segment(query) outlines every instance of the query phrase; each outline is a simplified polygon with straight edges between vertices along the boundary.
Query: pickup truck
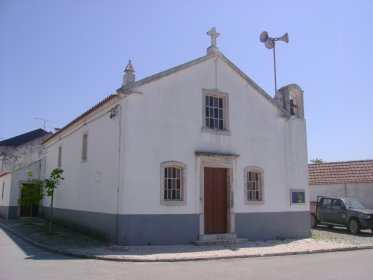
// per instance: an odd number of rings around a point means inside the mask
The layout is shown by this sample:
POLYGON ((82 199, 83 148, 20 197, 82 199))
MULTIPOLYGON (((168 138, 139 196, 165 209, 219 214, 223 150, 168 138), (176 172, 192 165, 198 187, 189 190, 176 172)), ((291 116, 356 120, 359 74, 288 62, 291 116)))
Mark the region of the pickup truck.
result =
POLYGON ((359 233, 361 229, 370 229, 373 233, 373 211, 364 207, 358 200, 351 198, 328 197, 322 196, 318 196, 316 202, 310 202, 311 222, 311 227, 314 228, 319 224, 328 225, 326 226, 333 227, 334 225, 341 226, 339 225, 346 226, 350 233, 355 235, 359 233))

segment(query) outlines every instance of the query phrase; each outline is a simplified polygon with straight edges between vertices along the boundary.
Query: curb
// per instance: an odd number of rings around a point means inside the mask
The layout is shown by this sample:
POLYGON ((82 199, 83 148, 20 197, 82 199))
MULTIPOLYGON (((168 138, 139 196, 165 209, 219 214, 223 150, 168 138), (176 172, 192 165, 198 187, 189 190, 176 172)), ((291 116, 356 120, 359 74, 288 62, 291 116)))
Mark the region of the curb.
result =
POLYGON ((32 245, 45 250, 62 255, 83 258, 88 259, 92 259, 108 261, 125 262, 176 262, 199 261, 217 260, 228 259, 250 258, 267 257, 274 257, 296 255, 317 254, 321 253, 342 252, 347 251, 362 250, 373 249, 373 245, 354 245, 342 248, 317 249, 313 250, 305 250, 289 252, 267 253, 262 254, 242 255, 219 256, 201 257, 196 257, 164 258, 160 258, 146 259, 139 257, 127 257, 117 258, 113 257, 96 255, 73 252, 66 250, 54 248, 40 243, 35 241, 30 238, 24 236, 10 227, 0 222, 0 227, 10 232, 21 239, 32 245))
POLYGON ((2 223, 0 223, 0 227, 10 232, 19 238, 34 246, 51 252, 56 253, 63 255, 70 256, 74 256, 84 258, 91 258, 91 256, 89 255, 76 253, 68 252, 68 251, 50 247, 35 241, 31 239, 24 236, 18 232, 14 230, 8 226, 2 223))

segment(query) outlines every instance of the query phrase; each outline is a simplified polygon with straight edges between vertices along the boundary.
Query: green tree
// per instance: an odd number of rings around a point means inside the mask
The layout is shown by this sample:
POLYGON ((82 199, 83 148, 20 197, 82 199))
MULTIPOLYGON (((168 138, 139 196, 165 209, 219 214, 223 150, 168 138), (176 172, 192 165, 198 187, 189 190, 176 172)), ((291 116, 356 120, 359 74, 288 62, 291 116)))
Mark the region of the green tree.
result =
POLYGON ((49 212, 49 232, 53 232, 52 231, 53 207, 54 193, 54 191, 64 178, 62 176, 63 170, 59 168, 56 168, 51 171, 49 178, 44 179, 43 185, 46 195, 50 197, 51 198, 49 212))
POLYGON ((326 162, 322 159, 316 157, 315 159, 311 159, 310 162, 316 164, 324 163, 326 162))
POLYGON ((39 205, 41 200, 43 197, 42 186, 43 188, 43 181, 36 179, 33 178, 33 173, 31 169, 27 169, 26 171, 28 178, 26 183, 21 183, 19 186, 21 191, 21 195, 19 199, 18 200, 18 204, 21 206, 29 206, 30 208, 30 218, 32 215, 32 209, 33 205, 39 205))

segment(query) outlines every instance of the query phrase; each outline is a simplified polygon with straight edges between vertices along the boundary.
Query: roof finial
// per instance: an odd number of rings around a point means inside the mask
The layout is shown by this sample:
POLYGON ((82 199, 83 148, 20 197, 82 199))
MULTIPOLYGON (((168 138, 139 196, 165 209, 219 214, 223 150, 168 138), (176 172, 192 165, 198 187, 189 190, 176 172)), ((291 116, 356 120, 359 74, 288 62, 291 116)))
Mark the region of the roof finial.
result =
POLYGON ((124 71, 125 73, 123 77, 123 86, 125 86, 127 85, 135 82, 135 77, 134 73, 135 71, 133 66, 132 65, 131 61, 130 59, 124 71))
POLYGON ((131 61, 130 59, 124 71, 126 73, 134 73, 135 71, 132 65, 131 61))
POLYGON ((216 32, 216 28, 214 27, 212 27, 206 34, 210 36, 211 38, 211 45, 207 50, 207 54, 216 53, 214 52, 218 51, 217 45, 216 38, 220 36, 220 33, 216 32))

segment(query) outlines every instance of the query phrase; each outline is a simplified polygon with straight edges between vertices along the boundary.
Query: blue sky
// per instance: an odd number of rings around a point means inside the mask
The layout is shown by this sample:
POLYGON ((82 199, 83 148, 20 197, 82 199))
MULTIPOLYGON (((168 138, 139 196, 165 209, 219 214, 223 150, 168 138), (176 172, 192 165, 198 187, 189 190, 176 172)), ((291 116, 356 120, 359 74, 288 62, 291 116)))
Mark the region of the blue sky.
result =
POLYGON ((318 158, 330 161, 373 159, 373 92, 371 83, 373 79, 373 32, 373 0, 314 0, 310 1, 288 0, 229 1, 173 0, 122 0, 0 0, 0 141, 44 126, 42 121, 36 118, 47 119, 46 130, 63 126, 113 92, 121 86, 123 70, 130 58, 136 71, 137 80, 205 55, 210 40, 206 33, 213 25, 221 34, 217 41, 220 51, 268 93, 274 96, 273 63, 273 54, 259 42, 259 34, 266 29, 273 38, 289 32, 290 44, 279 42, 276 46, 278 87, 295 82, 304 90, 305 110, 307 125, 309 159, 318 158))

